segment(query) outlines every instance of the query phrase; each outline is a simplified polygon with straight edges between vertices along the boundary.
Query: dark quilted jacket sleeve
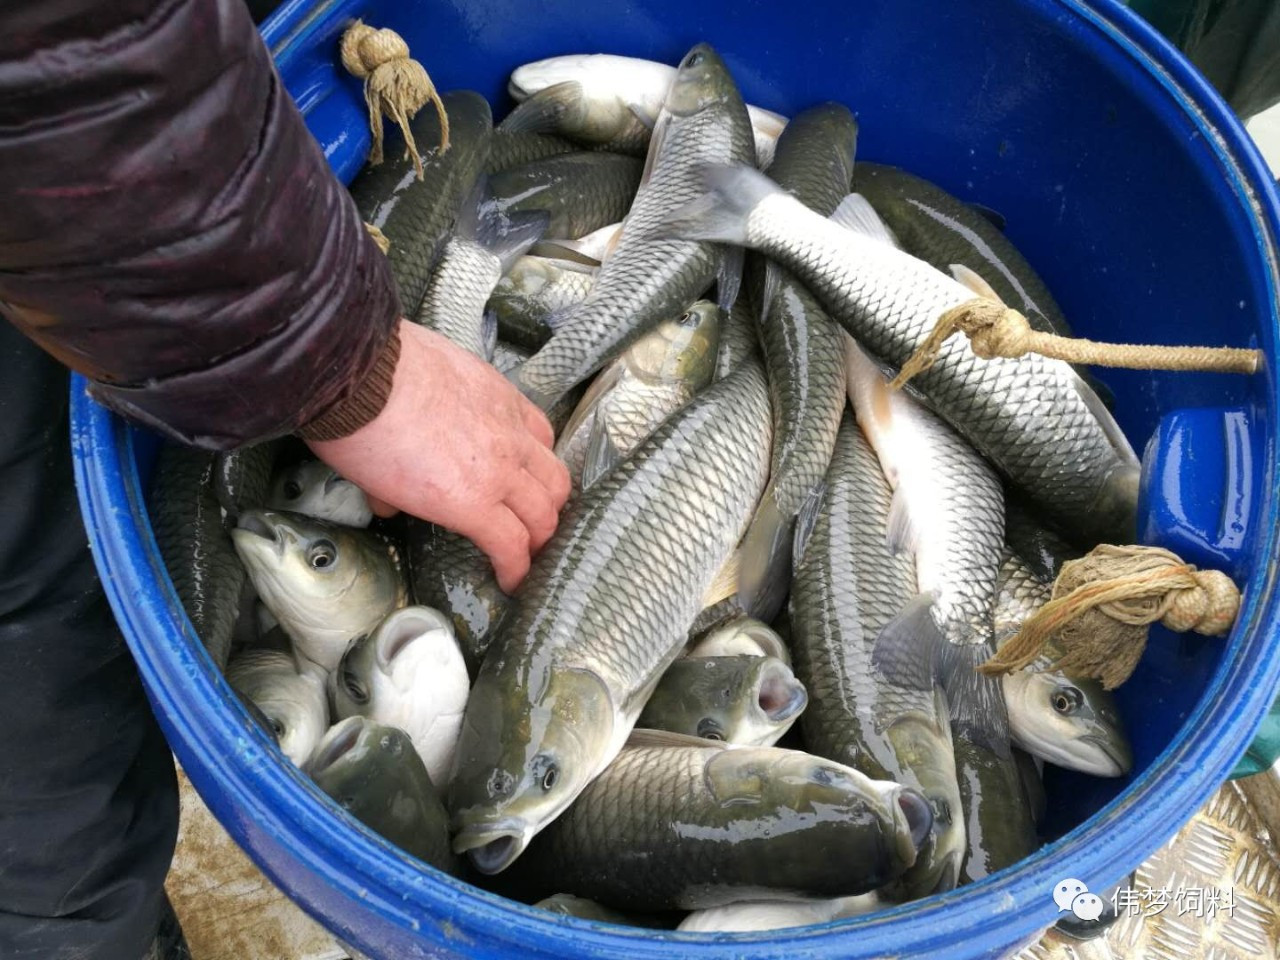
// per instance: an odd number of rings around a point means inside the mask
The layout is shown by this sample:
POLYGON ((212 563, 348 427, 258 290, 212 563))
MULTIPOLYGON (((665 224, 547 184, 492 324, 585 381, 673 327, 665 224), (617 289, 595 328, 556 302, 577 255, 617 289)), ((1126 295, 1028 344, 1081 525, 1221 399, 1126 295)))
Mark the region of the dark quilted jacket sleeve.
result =
POLYGON ((386 396, 399 344, 394 332, 400 310, 386 261, 368 237, 348 193, 334 177, 278 77, 241 0, 8 0, 0 9, 0 265, 0 310, 45 349, 93 381, 92 394, 114 410, 181 440, 208 448, 225 448, 321 423, 323 436, 349 431, 376 415, 386 396))

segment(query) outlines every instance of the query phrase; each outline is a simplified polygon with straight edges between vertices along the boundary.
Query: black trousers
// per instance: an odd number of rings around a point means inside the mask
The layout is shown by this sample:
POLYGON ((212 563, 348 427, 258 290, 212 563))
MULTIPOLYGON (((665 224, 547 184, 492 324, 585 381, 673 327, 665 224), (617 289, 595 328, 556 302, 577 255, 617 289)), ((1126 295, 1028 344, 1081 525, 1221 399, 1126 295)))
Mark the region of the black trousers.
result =
POLYGON ((163 881, 172 857, 177 827, 177 797, 172 759, 143 694, 134 663, 118 631, 94 570, 74 491, 67 424, 68 374, 6 323, 0 321, 0 958, 11 960, 140 960, 149 952, 164 906, 163 881))

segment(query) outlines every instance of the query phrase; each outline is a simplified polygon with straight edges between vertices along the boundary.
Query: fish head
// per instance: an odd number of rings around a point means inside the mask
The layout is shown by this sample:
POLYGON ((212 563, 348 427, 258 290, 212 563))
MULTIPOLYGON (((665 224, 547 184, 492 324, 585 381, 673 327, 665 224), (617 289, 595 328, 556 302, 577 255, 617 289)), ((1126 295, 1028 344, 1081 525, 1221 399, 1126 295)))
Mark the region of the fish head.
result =
POLYGON ((707 109, 728 102, 740 101, 740 95, 734 81, 722 59, 709 44, 700 43, 689 52, 680 63, 663 105, 664 112, 675 117, 688 117, 707 109))
POLYGON ((296 514, 256 509, 242 512, 231 535, 235 548, 262 600, 295 640, 299 625, 323 626, 327 618, 340 612, 346 622, 366 618, 375 622, 395 605, 399 591, 394 564, 388 562, 382 543, 368 533, 296 514))
POLYGON ((305 772, 345 809, 353 810, 370 802, 375 795, 395 793, 401 786, 400 766, 416 755, 408 735, 396 728, 383 725, 362 716, 352 716, 332 726, 314 750, 305 767, 305 772))
POLYGON ((467 854, 479 872, 494 875, 513 863, 535 834, 563 812, 608 762, 617 749, 616 734, 621 723, 608 688, 598 675, 586 669, 549 666, 535 682, 513 682, 515 671, 500 660, 487 660, 469 696, 457 749, 450 807, 453 814, 454 851, 467 854))
POLYGON ((298 671, 292 653, 259 649, 245 652, 232 661, 227 670, 227 678, 256 721, 269 732, 285 755, 298 766, 305 762, 327 729, 327 710, 322 678, 306 670, 298 671))
POLYGON ((933 821, 931 806, 919 792, 890 781, 876 781, 849 767, 799 751, 745 747, 725 749, 708 761, 705 770, 706 784, 721 804, 756 805, 766 811, 794 811, 829 823, 839 834, 842 861, 859 864, 876 887, 895 879, 915 863, 919 852, 930 840, 933 821))
POLYGON ((668 671, 642 714, 642 725, 717 741, 756 746, 769 746, 777 742, 794 723, 807 704, 808 698, 805 689, 785 663, 772 657, 732 656, 678 660, 668 671))
POLYGON ((333 469, 318 459, 299 463, 279 472, 273 481, 267 505, 271 509, 293 512, 323 520, 358 527, 367 527, 373 516, 365 494, 355 484, 343 478, 333 469))
POLYGON ((630 369, 644 380, 652 382, 684 382, 696 390, 710 383, 715 371, 723 312, 717 305, 706 301, 697 301, 677 317, 663 322, 651 333, 640 339, 628 351, 630 369))
POLYGON ((1005 676, 1002 681, 1009 712, 1011 730, 1017 742, 1033 755, 1060 766, 1103 777, 1119 777, 1132 770, 1133 755, 1112 695, 1096 680, 1069 676, 1057 671, 1037 672, 1033 670, 1022 670, 1005 676))

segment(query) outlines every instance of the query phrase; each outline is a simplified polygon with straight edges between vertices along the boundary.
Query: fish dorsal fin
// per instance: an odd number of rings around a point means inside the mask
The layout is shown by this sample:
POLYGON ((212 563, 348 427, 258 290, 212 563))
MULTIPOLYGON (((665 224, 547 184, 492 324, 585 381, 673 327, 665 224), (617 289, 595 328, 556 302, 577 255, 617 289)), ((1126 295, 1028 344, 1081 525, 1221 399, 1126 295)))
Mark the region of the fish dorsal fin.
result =
POLYGON ((846 196, 840 203, 829 219, 834 223, 853 232, 895 247, 899 246, 897 238, 880 217, 870 202, 861 194, 853 193, 846 196))
POLYGON ((980 297, 992 300, 1007 306, 999 295, 982 276, 963 264, 949 264, 949 270, 954 279, 980 297))
POLYGON ((602 414, 602 409, 597 407, 593 416, 580 481, 581 490, 585 490, 607 474, 623 459, 624 453, 613 441, 609 431, 609 423, 602 414))

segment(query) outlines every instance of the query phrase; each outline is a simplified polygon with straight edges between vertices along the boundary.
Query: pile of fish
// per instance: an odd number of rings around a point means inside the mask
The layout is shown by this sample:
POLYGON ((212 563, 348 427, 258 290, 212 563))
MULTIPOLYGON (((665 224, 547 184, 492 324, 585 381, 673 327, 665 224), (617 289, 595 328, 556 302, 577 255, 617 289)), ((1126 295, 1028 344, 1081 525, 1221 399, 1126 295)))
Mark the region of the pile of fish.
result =
MULTIPOLYGON (((1001 300, 1050 329, 1067 328, 1048 290, 986 212, 896 168, 854 162, 858 128, 847 106, 821 103, 788 120, 746 104, 717 52, 700 43, 676 67, 606 55, 559 57, 518 68, 509 85, 518 106, 495 128, 486 99, 468 91, 445 94, 453 148, 426 158, 422 181, 400 160, 363 170, 350 188, 361 214, 391 240, 389 258, 407 315, 494 364, 551 417, 575 488, 556 532, 513 597, 500 591, 485 555, 463 537, 413 518, 375 522, 362 492, 286 440, 223 456, 173 448, 162 452, 151 501, 156 537, 193 625, 246 707, 316 785, 367 827, 431 865, 552 911, 645 926, 701 930, 756 929, 826 921, 947 890, 1019 861, 1038 847, 1042 762, 1113 778, 1133 764, 1113 698, 1096 683, 1054 670, 1052 650, 1029 670, 999 679, 975 671, 1047 598, 1058 564, 1104 539, 1130 540, 1139 464, 1088 374, 1040 357, 980 360, 959 337, 903 392, 888 384, 944 311, 979 295, 1001 300)), ((418 143, 438 142, 434 112, 414 120, 418 143)))

